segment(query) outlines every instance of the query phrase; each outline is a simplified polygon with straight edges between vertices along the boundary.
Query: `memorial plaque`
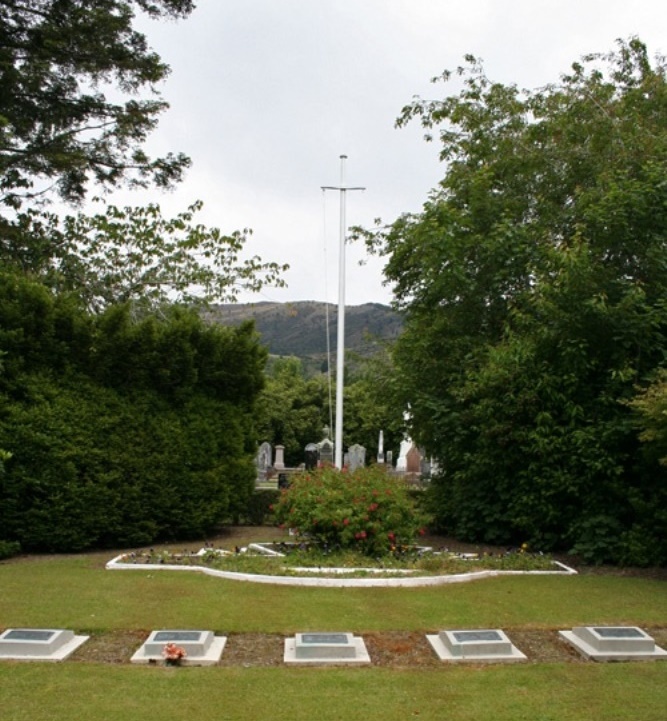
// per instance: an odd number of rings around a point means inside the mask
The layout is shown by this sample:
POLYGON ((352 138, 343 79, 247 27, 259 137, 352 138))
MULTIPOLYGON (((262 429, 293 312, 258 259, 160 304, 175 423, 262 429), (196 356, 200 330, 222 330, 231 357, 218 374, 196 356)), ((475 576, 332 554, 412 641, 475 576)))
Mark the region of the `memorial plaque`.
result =
POLYGON ((645 636, 640 629, 632 627, 594 627, 594 631, 602 638, 644 638, 645 636))
POLYGON ((52 639, 56 632, 52 630, 40 630, 18 629, 12 629, 7 632, 4 637, 5 640, 41 642, 47 642, 52 639))
POLYGON ((142 646, 136 651, 131 660, 134 663, 155 663, 163 660, 163 651, 167 643, 174 643, 185 651, 186 655, 182 660, 182 664, 201 665, 212 665, 218 662, 222 654, 227 639, 223 636, 215 636, 213 632, 209 630, 162 629, 153 631, 142 646))
POLYGON ((194 656, 201 656, 205 655, 213 642, 215 638, 213 632, 197 630, 163 629, 152 632, 143 647, 147 656, 156 657, 160 657, 166 643, 174 643, 185 650, 189 657, 194 656))
POLYGON ((294 638, 285 640, 285 659, 287 663, 368 663, 370 660, 362 638, 354 637, 352 633, 338 632, 306 632, 296 634, 294 638))
POLYGON ((496 631, 490 630, 492 631, 461 631, 453 632, 453 636, 459 643, 463 643, 477 641, 501 641, 502 639, 501 635, 496 631))
POLYGON ((157 642, 195 642, 200 640, 202 634, 198 631, 160 631, 155 634, 153 640, 157 642))
POLYGON ((311 634, 301 634, 301 642, 307 644, 345 644, 349 643, 349 637, 345 634, 332 634, 315 633, 311 634))
POLYGON ((426 636, 442 660, 521 660, 525 658, 512 644, 510 640, 502 630, 496 629, 473 629, 469 630, 443 630, 436 636, 426 636))
POLYGON ((8 629, 0 634, 0 658, 12 658, 16 659, 60 661, 65 658, 89 638, 85 636, 75 636, 74 631, 61 629, 32 629, 21 628, 17 629, 8 629))
POLYGON ((586 657, 598 661, 664 658, 667 654, 664 650, 656 645, 654 639, 641 629, 637 627, 575 627, 570 631, 560 631, 559 635, 580 651, 586 657))

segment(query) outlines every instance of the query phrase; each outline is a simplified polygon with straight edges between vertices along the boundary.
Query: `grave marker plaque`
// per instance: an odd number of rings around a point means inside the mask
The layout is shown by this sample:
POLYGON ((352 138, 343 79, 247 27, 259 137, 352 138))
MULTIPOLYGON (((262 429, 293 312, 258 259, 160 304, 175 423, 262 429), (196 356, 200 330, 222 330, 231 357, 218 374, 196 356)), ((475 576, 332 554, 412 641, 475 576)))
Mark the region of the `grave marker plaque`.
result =
POLYGON ((369 663, 370 661, 363 639, 359 637, 354 637, 352 633, 326 632, 308 632, 304 633, 297 633, 294 638, 285 640, 285 663, 369 663))
POLYGON ((518 661, 526 658, 511 642, 505 633, 498 629, 482 629, 480 630, 443 630, 437 635, 431 635, 427 636, 428 641, 442 660, 453 661, 518 661))
POLYGON ((637 627, 615 627, 587 626, 585 627, 575 627, 570 631, 561 631, 560 635, 586 657, 598 661, 662 658, 667 657, 667 652, 656 646, 654 639, 641 629, 637 627))
POLYGON ((68 656, 88 639, 88 636, 76 636, 72 630, 52 629, 8 629, 0 635, 0 658, 10 658, 14 659, 60 661, 68 656))

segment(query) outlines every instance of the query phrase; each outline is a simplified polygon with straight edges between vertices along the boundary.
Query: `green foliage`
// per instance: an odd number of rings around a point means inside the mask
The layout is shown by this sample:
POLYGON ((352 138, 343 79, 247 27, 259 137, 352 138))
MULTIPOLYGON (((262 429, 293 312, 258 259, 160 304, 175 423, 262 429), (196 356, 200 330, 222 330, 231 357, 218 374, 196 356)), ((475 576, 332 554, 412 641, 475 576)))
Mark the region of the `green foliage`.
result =
MULTIPOLYGON (((302 363, 297 357, 274 359, 267 375, 266 387, 259 399, 257 421, 258 439, 285 446, 285 459, 287 467, 295 467, 304 462, 305 445, 320 442, 324 427, 330 425, 330 403, 327 378, 323 375, 306 378, 302 363)), ((357 370, 346 382, 344 392, 344 448, 357 443, 367 448, 367 460, 376 458, 379 433, 383 429, 385 450, 399 447, 403 427, 402 408, 394 401, 392 372, 389 354, 385 351, 371 358, 359 359, 357 370)), ((330 401, 334 402, 335 388, 332 384, 330 401)))
POLYGON ((658 370, 656 377, 646 388, 640 388, 638 393, 628 404, 635 410, 637 418, 636 422, 640 430, 639 439, 645 443, 645 450, 652 457, 657 459, 661 465, 667 466, 667 370, 663 368, 658 370))
POLYGON ((128 306, 113 306, 102 316, 92 318, 64 296, 52 297, 41 285, 6 275, 0 285, 0 345, 7 351, 5 371, 0 378, 0 446, 12 454, 0 479, 0 540, 19 541, 25 550, 72 551, 93 547, 143 544, 159 539, 200 537, 213 531, 222 521, 247 504, 253 490, 255 471, 252 461, 254 446, 253 415, 255 398, 262 387, 265 355, 250 324, 232 330, 205 326, 194 312, 177 308, 167 309, 162 317, 148 316, 133 322, 128 306))
POLYGON ((167 76, 170 68, 148 47, 145 36, 133 28, 135 8, 145 11, 152 17, 187 17, 195 5, 189 0, 107 0, 95 4, 79 0, 18 1, 0 4, 0 94, 3 98, 0 128, 0 202, 17 208, 24 199, 41 195, 51 184, 62 198, 72 202, 82 200, 88 179, 112 188, 124 182, 143 187, 150 181, 166 187, 179 179, 190 160, 182 154, 151 159, 141 147, 167 105, 156 91, 157 84, 167 76), (105 88, 117 90, 127 99, 123 103, 109 101, 104 93, 105 88), (135 96, 146 88, 153 97, 142 101, 135 96))
MULTIPOLYGON (((418 215, 400 217, 389 229, 365 234, 370 247, 387 257, 386 273, 408 320, 393 357, 397 368, 396 396, 411 406, 414 438, 439 460, 442 471, 430 495, 441 527, 468 539, 577 550, 593 561, 667 563, 664 544, 655 540, 666 536, 665 470, 640 445, 631 400, 663 364, 667 347, 667 248, 665 232, 667 213, 667 70, 663 58, 652 64, 641 41, 632 39, 612 54, 587 56, 556 84, 530 92, 490 81, 476 58, 466 57, 467 65, 439 79, 462 84, 459 92, 439 101, 416 100, 403 110, 399 126, 415 118, 442 143, 441 157, 447 162, 447 174, 418 215)), ((658 450, 661 431, 652 425, 642 399, 633 409, 644 414, 643 439, 658 450)))
POLYGON ((281 358, 274 360, 271 370, 266 379, 266 386, 259 397, 257 405, 257 437, 261 442, 267 441, 274 445, 283 445, 285 449, 284 457, 287 467, 295 467, 304 462, 304 452, 307 444, 319 442, 322 438, 324 428, 329 422, 328 410, 329 406, 327 384, 324 375, 306 380, 301 362, 298 358, 281 358))
POLYGON ((367 556, 385 555, 394 547, 413 543, 425 521, 416 511, 404 484, 380 467, 358 468, 351 473, 330 468, 319 469, 311 473, 298 474, 292 477, 290 488, 283 490, 274 509, 277 522, 289 526, 331 548, 355 548, 367 556))
POLYGON ((21 551, 21 547, 18 542, 6 541, 0 541, 0 560, 6 559, 18 555, 21 551))
POLYGON ((44 283, 56 292, 76 292, 89 309, 98 311, 113 303, 131 302, 139 305, 156 307, 167 302, 233 302, 242 290, 257 292, 266 284, 283 286, 280 274, 289 266, 263 262, 257 256, 241 261, 239 257, 251 232, 248 228, 224 236, 218 228, 209 228, 195 221, 195 214, 201 210, 202 202, 197 202, 173 218, 162 218, 159 206, 154 204, 143 207, 119 207, 107 204, 96 214, 58 215, 34 209, 19 213, 10 225, 6 225, 4 242, 0 247, 0 257, 8 265, 41 278, 44 283))

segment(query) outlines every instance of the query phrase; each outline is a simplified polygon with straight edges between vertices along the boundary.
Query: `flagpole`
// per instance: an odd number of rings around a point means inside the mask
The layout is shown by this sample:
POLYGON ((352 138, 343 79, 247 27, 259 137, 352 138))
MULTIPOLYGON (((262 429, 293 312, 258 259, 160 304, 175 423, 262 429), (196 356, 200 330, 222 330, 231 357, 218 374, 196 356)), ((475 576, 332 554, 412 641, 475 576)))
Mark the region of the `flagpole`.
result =
POLYGON ((346 230, 346 191, 351 190, 364 190, 364 187, 350 187, 346 186, 345 167, 347 156, 343 154, 340 158, 340 186, 323 186, 322 190, 338 190, 340 197, 339 257, 339 288, 338 311, 337 342, 336 397, 336 410, 334 448, 335 467, 341 469, 343 465, 343 411, 344 377, 345 329, 345 272, 346 230))

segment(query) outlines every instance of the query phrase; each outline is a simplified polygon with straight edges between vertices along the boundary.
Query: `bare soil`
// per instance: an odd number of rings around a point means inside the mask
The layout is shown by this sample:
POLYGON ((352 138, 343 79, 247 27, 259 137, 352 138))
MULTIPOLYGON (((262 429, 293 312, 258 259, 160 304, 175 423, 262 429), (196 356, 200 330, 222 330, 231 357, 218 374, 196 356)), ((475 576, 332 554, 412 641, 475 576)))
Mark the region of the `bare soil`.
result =
MULTIPOLYGON (((399 669, 418 668, 435 668, 442 665, 423 633, 394 631, 362 634, 373 666, 399 669)), ((283 665, 284 637, 277 634, 250 633, 246 634, 230 634, 222 657, 218 665, 224 667, 274 667, 283 665)), ((146 639, 150 631, 118 631, 94 636, 70 657, 70 662, 109 664, 125 664, 146 639)), ((507 633, 510 639, 527 657, 529 663, 589 663, 558 636, 557 629, 539 630, 516 628, 507 633)), ((655 640, 657 644, 663 647, 667 644, 667 627, 644 628, 655 640)))

